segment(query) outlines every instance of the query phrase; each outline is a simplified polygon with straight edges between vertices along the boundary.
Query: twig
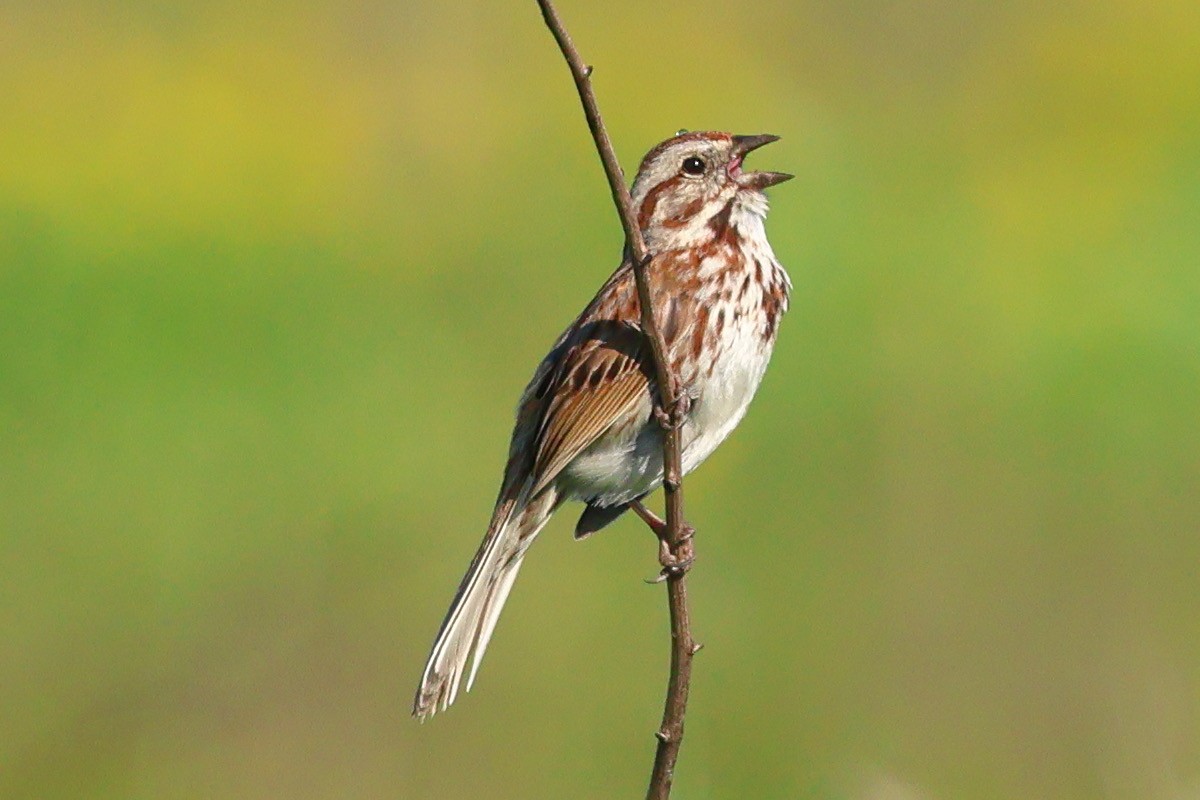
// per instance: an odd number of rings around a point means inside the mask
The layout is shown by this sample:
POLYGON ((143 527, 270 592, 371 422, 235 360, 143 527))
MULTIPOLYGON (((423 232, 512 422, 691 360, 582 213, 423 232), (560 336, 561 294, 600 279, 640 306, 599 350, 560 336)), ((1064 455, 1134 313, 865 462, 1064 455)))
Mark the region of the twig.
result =
POLYGON ((692 657, 699 648, 692 639, 685 575, 687 567, 693 557, 691 531, 684 521, 683 508, 680 431, 685 409, 681 403, 678 384, 671 373, 663 337, 655 319, 646 269, 652 260, 637 224, 632 201, 610 140, 604 127, 590 81, 592 68, 584 63, 550 0, 537 0, 544 18, 569 66, 597 150, 600 156, 621 221, 638 293, 642 328, 652 350, 664 431, 663 448, 666 527, 663 537, 675 568, 665 566, 671 629, 671 652, 669 681, 662 722, 656 736, 658 741, 653 769, 647 795, 647 800, 664 800, 669 797, 674 776, 674 769, 684 732, 684 721, 689 691, 692 657))

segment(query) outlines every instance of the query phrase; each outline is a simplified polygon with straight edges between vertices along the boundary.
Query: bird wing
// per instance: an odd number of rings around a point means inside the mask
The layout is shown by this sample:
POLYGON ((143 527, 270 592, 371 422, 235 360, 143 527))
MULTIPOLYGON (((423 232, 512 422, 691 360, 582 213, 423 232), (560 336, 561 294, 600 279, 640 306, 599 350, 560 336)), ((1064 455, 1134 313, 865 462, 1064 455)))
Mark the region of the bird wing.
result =
POLYGON ((532 468, 533 496, 545 488, 571 461, 615 424, 625 419, 649 391, 649 350, 640 329, 627 321, 599 320, 579 325, 550 358, 557 362, 536 389, 534 397, 541 396, 544 403, 535 442, 535 453, 532 468))

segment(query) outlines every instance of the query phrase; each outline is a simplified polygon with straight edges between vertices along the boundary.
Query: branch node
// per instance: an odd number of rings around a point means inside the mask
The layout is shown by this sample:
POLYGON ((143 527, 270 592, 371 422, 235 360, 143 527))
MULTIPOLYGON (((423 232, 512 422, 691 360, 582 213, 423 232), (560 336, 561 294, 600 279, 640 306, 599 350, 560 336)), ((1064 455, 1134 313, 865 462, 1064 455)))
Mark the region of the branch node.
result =
POLYGON ((585 78, 590 78, 593 72, 594 68, 592 65, 585 65, 582 72, 585 78))
POLYGON ((659 729, 654 734, 656 739, 661 742, 668 745, 671 741, 671 737, 665 730, 659 729))

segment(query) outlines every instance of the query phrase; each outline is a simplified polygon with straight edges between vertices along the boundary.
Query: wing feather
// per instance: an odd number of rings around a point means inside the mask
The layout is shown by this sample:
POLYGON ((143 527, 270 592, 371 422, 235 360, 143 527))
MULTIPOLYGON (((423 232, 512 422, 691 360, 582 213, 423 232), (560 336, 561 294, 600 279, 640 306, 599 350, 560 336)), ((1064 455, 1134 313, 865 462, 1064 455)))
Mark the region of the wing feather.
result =
POLYGON ((647 361, 648 355, 640 329, 628 324, 607 321, 582 327, 578 336, 562 354, 541 420, 533 468, 533 495, 547 487, 571 461, 615 424, 626 419, 649 390, 647 361))

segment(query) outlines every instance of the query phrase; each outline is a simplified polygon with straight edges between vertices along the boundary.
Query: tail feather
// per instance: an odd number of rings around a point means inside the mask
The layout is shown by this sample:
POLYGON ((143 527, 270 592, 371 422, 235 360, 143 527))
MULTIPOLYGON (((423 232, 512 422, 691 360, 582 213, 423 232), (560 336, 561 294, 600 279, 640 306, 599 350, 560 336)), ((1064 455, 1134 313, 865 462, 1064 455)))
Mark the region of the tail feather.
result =
POLYGON ((456 698, 468 659, 472 662, 465 689, 470 690, 502 609, 519 571, 525 553, 549 517, 556 505, 552 489, 527 503, 522 496, 497 507, 488 531, 462 581, 432 648, 414 700, 413 715, 422 720, 450 706, 456 698))
POLYGON ((470 692, 498 619, 520 569, 523 559, 523 553, 503 568, 503 573, 482 611, 478 638, 474 650, 471 669, 467 679, 466 690, 470 692))

